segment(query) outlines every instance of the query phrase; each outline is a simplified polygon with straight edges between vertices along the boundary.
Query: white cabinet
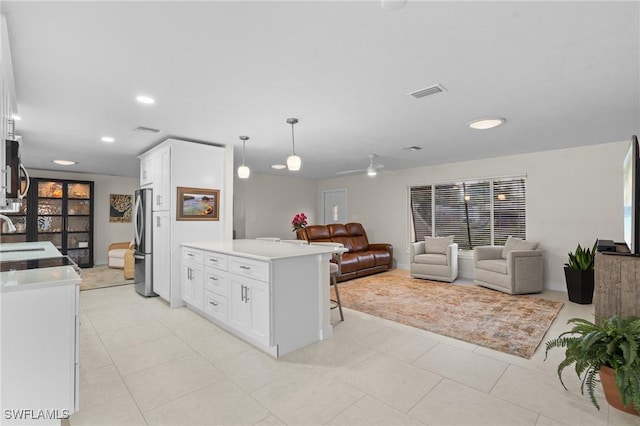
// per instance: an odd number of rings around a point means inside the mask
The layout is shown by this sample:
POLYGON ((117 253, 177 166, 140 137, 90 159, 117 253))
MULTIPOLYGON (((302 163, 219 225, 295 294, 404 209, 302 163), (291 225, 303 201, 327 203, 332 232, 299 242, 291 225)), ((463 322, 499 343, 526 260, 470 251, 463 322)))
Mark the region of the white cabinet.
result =
MULTIPOLYGON (((219 146, 184 141, 170 138, 140 155, 140 183, 142 187, 153 189, 152 209, 154 213, 154 218, 161 217, 161 227, 154 223, 153 246, 153 272, 154 292, 170 303, 171 308, 184 306, 182 286, 183 276, 181 265, 181 243, 205 238, 217 241, 225 237, 231 238, 232 230, 231 221, 227 222, 226 218, 230 217, 228 208, 223 206, 233 192, 232 146, 228 148, 219 146), (227 194, 221 202, 219 221, 176 220, 176 195, 178 187, 214 189, 220 189, 222 194, 227 194), (155 231, 161 232, 160 237, 155 231)), ((199 303, 204 300, 201 296, 199 303)))
POLYGON ((154 210, 169 210, 171 206, 171 148, 168 146, 158 151, 154 155, 154 171, 153 175, 154 203, 154 210))
POLYGON ((229 325, 260 343, 268 346, 270 337, 269 278, 269 263, 235 256, 228 257, 230 287, 229 316, 229 325))
POLYGON ((171 183, 171 146, 164 146, 140 157, 140 183, 142 187, 149 187, 153 188, 153 211, 169 210, 171 206, 171 199, 170 195, 171 183))
MULTIPOLYGON (((204 298, 202 315, 213 323, 275 357, 282 356, 319 340, 323 340, 331 336, 329 284, 329 260, 335 248, 323 246, 296 245, 254 240, 226 240, 219 241, 183 243, 182 269, 185 279, 194 272, 189 270, 193 264, 204 265, 204 298)), ((187 303, 193 308, 192 295, 199 291, 195 285, 187 280, 185 286, 187 303)))
POLYGON ((183 257, 181 278, 182 290, 182 298, 184 302, 200 311, 204 309, 204 274, 203 255, 202 251, 185 248, 183 248, 183 257))
POLYGON ((270 336, 269 329, 270 322, 269 311, 269 284, 267 283, 243 276, 231 274, 230 282, 231 290, 229 308, 229 325, 242 333, 247 335, 259 343, 264 345, 268 345, 270 336))
POLYGON ((75 282, 55 283, 48 287, 39 287, 31 281, 22 289, 18 286, 0 292, 2 319, 0 324, 2 337, 0 377, 2 390, 0 407, 4 410, 33 408, 37 409, 58 410, 60 415, 71 414, 79 409, 79 323, 78 319, 79 307, 79 287, 80 279, 70 267, 56 267, 35 270, 13 271, 17 275, 29 275, 44 277, 50 268, 51 281, 67 279, 73 275, 75 282))
POLYGON ((153 212, 153 248, 152 252, 153 272, 153 291, 164 299, 169 301, 170 295, 170 264, 171 260, 170 251, 170 211, 153 212))
POLYGON ((140 183, 141 187, 148 187, 152 185, 153 181, 153 176, 154 168, 153 170, 154 162, 154 156, 148 156, 140 159, 140 183))

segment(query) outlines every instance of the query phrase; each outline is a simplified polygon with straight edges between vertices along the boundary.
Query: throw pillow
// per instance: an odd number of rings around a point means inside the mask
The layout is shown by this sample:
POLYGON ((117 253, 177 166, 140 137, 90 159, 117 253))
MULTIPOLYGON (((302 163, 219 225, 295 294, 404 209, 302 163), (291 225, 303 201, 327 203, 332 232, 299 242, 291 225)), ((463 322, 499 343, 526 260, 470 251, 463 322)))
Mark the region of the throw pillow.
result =
POLYGON ((502 251, 502 258, 506 259, 509 252, 516 250, 534 250, 538 248, 539 244, 538 242, 533 242, 510 236, 509 236, 502 251))
POLYGON ((431 237, 425 236, 425 253, 432 253, 447 254, 447 249, 449 245, 453 243, 454 236, 442 237, 431 237))

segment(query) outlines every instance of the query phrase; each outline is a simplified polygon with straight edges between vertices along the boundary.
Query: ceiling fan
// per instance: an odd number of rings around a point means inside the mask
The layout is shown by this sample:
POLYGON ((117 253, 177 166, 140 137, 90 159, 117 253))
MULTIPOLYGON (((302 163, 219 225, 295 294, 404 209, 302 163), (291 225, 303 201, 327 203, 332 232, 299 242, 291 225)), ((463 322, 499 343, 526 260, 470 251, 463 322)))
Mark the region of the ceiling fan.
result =
POLYGON ((378 156, 374 154, 368 155, 370 162, 370 166, 365 169, 350 170, 340 171, 335 174, 339 175, 353 173, 363 172, 367 172, 367 176, 377 176, 377 169, 383 168, 385 165, 378 163, 374 164, 374 159, 378 156))

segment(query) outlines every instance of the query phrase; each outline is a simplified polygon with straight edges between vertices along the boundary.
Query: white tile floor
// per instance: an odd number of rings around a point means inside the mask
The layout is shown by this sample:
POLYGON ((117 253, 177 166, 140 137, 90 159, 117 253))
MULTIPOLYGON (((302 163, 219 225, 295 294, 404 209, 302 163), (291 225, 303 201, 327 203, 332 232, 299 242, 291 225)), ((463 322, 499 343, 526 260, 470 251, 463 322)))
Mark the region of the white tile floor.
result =
MULTIPOLYGON (((334 338, 314 344, 276 360, 222 330, 185 308, 171 309, 159 298, 143 299, 128 285, 81 292, 81 373, 80 390, 81 410, 68 420, 71 425, 112 425, 155 424, 182 425, 227 424, 438 425, 640 425, 640 419, 609 407, 602 396, 600 412, 579 392, 579 380, 567 369, 565 378, 571 390, 566 392, 557 380, 556 367, 562 352, 553 352, 545 363, 543 343, 531 360, 527 360, 346 309, 345 322, 339 323, 337 312, 333 310, 334 338)), ((593 305, 578 305, 567 301, 564 292, 546 291, 540 296, 566 301, 545 339, 555 337, 566 328, 566 319, 573 317, 593 318, 593 305)))

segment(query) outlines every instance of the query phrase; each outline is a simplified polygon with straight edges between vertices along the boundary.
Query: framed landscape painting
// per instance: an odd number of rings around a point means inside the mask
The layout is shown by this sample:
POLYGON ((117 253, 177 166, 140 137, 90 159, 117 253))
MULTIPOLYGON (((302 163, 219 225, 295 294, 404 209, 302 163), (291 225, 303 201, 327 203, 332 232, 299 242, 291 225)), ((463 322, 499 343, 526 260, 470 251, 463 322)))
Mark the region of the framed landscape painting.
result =
POLYGON ((177 211, 176 220, 198 220, 219 221, 219 204, 220 190, 216 189, 190 188, 188 187, 177 187, 177 211))

